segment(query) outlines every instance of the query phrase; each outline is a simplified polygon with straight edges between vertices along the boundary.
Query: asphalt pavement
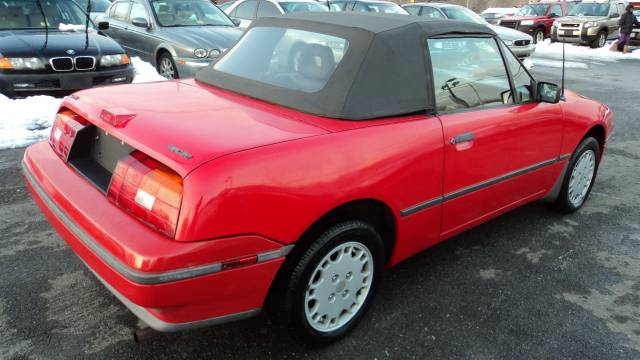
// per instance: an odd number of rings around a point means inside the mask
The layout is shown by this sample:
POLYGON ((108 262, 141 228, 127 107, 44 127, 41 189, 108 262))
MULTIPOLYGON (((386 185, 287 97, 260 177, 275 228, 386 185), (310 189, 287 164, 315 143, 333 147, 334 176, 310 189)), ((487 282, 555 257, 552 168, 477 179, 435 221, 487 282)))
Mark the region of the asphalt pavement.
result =
MULTIPOLYGON (((0 358, 66 359, 75 358, 117 359, 154 359, 197 358, 220 359, 304 358, 379 359, 640 359, 640 107, 638 95, 640 87, 640 65, 638 61, 597 62, 584 69, 567 69, 567 88, 609 104, 616 113, 616 127, 590 199, 580 212, 565 216, 550 211, 544 204, 534 203, 514 211, 426 251, 387 271, 374 306, 357 329, 344 340, 323 348, 307 348, 270 323, 266 316, 211 328, 151 337, 139 344, 132 341, 131 330, 141 325, 93 276, 51 228, 26 191, 20 172, 20 160, 24 149, 0 150, 0 358)), ((533 73, 540 79, 559 82, 560 69, 534 66, 533 73)))

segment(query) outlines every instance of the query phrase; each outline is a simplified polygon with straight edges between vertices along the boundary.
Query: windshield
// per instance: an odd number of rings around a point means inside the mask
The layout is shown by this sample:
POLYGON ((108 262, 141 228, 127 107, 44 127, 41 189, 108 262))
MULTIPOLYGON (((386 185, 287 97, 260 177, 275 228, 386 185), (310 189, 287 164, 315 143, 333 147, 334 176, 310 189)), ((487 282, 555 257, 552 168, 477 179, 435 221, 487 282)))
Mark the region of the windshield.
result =
MULTIPOLYGON (((106 12, 107 8, 112 4, 109 0, 91 0, 91 12, 106 12)), ((79 5, 86 11, 88 0, 75 0, 78 4, 79 5)))
POLYGON ((466 8, 460 7, 443 7, 440 9, 444 12, 448 19, 457 20, 467 22, 486 25, 488 23, 483 18, 472 11, 466 8))
POLYGON ((368 3, 367 5, 369 8, 370 12, 384 13, 407 14, 407 13, 403 8, 398 5, 394 3, 368 3))
POLYGON ((280 4, 283 9, 285 13, 305 12, 328 11, 326 5, 322 5, 316 2, 280 2, 280 4))
POLYGON ((517 11, 516 15, 521 16, 545 16, 549 8, 549 5, 545 4, 528 4, 517 11))
MULTIPOLYGON (((0 3, 0 29, 45 29, 45 19, 38 5, 38 0, 2 0, 0 3)), ((41 0, 42 8, 46 16, 46 24, 50 30, 64 30, 68 29, 83 30, 86 22, 86 15, 75 2, 68 0, 41 0)), ((92 23, 88 22, 91 29, 92 29, 92 23)))
POLYGON ((324 34, 300 30, 271 27, 257 27, 249 30, 233 48, 214 65, 214 69, 229 74, 283 88, 305 92, 315 92, 321 90, 325 85, 342 59, 345 52, 348 47, 348 40, 324 34))
POLYGON ((610 5, 607 3, 581 3, 576 6, 570 11, 569 15, 574 16, 607 16, 608 14, 610 5))
POLYGON ((152 8, 161 26, 167 27, 188 26, 234 26, 231 20, 218 8, 208 0, 154 0, 152 8))

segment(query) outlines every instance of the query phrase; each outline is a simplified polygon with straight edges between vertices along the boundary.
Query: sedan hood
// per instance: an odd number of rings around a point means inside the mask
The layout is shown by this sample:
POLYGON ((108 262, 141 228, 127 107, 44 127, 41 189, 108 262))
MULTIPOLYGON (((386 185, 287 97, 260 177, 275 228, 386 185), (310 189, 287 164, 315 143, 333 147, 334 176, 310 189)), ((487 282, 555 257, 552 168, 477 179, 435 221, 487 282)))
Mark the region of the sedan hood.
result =
POLYGON ((532 37, 525 33, 512 29, 501 26, 489 25, 490 28, 504 41, 508 40, 510 41, 523 40, 527 40, 532 41, 532 37))
POLYGON ((93 55, 123 53, 125 52, 116 42, 109 38, 92 32, 89 33, 88 42, 88 47, 84 47, 87 45, 85 32, 65 31, 50 30, 47 37, 45 30, 17 30, 15 31, 0 31, 0 54, 9 57, 28 57, 36 55, 42 55, 46 57, 61 56, 69 56, 65 51, 72 50, 78 55, 93 55))
POLYGON ((276 106, 201 84, 192 80, 125 85, 91 89, 78 92, 66 99, 62 106, 70 108, 110 134, 163 163, 183 176, 207 161, 236 152, 280 142, 327 133, 323 128, 299 120, 301 114, 295 117, 276 106), (104 112, 123 115, 131 120, 115 126, 104 120, 104 112))
POLYGON ((216 48, 221 50, 230 48, 239 38, 242 34, 242 31, 234 27, 228 26, 186 26, 182 27, 172 27, 163 29, 163 33, 167 40, 196 48, 204 48, 209 49, 216 48))

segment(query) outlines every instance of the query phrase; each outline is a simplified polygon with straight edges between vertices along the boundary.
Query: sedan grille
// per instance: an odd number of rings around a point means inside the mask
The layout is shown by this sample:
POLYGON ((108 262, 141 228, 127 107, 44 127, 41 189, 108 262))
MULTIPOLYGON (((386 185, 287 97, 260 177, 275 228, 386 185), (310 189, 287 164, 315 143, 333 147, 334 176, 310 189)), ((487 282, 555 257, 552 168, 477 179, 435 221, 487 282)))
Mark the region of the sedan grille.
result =
POLYGON ((530 44, 530 40, 516 40, 515 42, 514 40, 514 45, 519 46, 526 46, 530 44))
POLYGON ((72 71, 74 66, 73 63, 73 59, 69 57, 60 57, 58 58, 54 58, 50 59, 50 63, 53 70, 56 71, 72 71))
POLYGON ((86 56, 79 56, 75 58, 75 68, 78 70, 90 70, 94 69, 95 65, 95 59, 94 57, 86 56))
POLYGON ((579 24, 567 23, 563 23, 562 22, 561 27, 566 28, 577 28, 581 25, 579 24))
POLYGON ((506 21, 504 20, 500 22, 500 26, 516 29, 518 25, 518 21, 506 21))

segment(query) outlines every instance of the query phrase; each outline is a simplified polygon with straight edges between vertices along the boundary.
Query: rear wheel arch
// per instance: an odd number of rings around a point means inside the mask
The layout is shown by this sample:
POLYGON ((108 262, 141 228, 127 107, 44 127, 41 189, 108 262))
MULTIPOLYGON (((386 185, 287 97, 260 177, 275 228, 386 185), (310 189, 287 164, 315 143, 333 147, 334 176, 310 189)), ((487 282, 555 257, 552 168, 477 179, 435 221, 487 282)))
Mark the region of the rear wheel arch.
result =
POLYGON ((265 303, 268 310, 277 310, 278 294, 281 294, 287 283, 287 278, 306 249, 313 243, 315 239, 332 226, 344 222, 354 220, 364 221, 374 227, 383 240, 385 263, 389 261, 395 246, 397 224, 391 208, 384 202, 374 199, 360 199, 347 202, 334 208, 323 215, 307 228, 297 241, 275 277, 265 303))

